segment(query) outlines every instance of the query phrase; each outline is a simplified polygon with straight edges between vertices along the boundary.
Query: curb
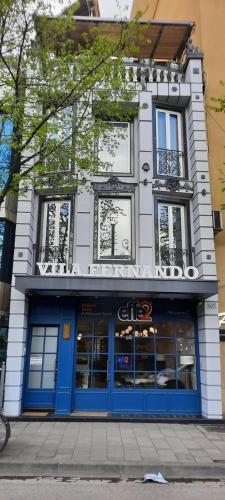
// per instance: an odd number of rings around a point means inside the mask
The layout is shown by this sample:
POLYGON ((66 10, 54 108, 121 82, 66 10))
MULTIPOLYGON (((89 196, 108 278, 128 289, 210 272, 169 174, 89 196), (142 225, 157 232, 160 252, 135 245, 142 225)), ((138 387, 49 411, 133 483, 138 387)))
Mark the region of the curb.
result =
POLYGON ((17 462, 12 463, 0 461, 0 478, 4 478, 8 477, 15 478, 50 477, 57 477, 89 479, 142 479, 145 473, 161 472, 168 481, 206 481, 225 480, 225 465, 199 466, 192 465, 188 466, 153 464, 146 465, 134 464, 130 465, 126 464, 86 464, 56 463, 34 463, 36 462, 26 463, 17 462))

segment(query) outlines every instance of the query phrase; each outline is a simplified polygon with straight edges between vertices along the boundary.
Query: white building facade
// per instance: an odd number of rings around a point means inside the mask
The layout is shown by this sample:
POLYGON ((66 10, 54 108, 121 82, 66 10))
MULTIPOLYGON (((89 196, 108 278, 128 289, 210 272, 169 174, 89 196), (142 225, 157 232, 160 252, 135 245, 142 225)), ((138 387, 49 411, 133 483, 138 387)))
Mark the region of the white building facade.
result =
POLYGON ((201 54, 189 50, 183 67, 144 63, 127 62, 132 80, 137 89, 138 114, 132 122, 113 123, 113 128, 123 127, 124 133, 115 156, 111 157, 104 149, 100 153, 106 169, 87 182, 91 189, 62 196, 47 190, 45 195, 40 196, 32 189, 18 203, 8 342, 4 408, 7 415, 16 416, 29 409, 43 409, 63 415, 84 411, 118 413, 202 416, 206 418, 222 418, 217 286, 204 107, 201 54))

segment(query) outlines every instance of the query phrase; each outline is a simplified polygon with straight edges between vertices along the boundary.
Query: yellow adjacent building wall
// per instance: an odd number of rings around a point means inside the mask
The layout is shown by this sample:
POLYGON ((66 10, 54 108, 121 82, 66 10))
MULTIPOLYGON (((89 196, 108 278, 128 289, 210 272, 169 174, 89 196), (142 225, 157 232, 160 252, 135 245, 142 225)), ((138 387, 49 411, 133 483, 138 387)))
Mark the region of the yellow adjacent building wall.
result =
MULTIPOLYGON (((205 96, 206 100, 207 126, 209 153, 209 162, 211 181, 212 202, 214 210, 220 210, 222 203, 225 203, 225 194, 221 190, 221 171, 225 172, 225 128, 225 113, 216 113, 208 108, 212 104, 211 97, 220 97, 225 96, 225 88, 219 83, 222 79, 225 83, 225 0, 134 0, 133 5, 132 16, 139 11, 143 12, 143 19, 186 21, 194 21, 196 26, 192 37, 193 43, 196 46, 204 53, 204 66, 206 86, 205 96)), ((220 312, 225 312, 225 211, 222 212, 224 230, 215 236, 217 264, 217 271, 219 282, 219 304, 220 312)))

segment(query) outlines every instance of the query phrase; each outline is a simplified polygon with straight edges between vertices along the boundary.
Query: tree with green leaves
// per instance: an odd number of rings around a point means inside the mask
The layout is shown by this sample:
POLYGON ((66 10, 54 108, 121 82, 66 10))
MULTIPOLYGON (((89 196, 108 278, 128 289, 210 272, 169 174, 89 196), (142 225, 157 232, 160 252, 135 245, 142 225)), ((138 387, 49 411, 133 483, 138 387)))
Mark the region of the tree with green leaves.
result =
POLYGON ((102 35, 97 27, 85 33, 80 32, 79 21, 74 20, 75 6, 68 8, 58 17, 52 16, 50 0, 1 0, 0 5, 0 206, 8 192, 18 194, 25 191, 31 184, 40 189, 50 185, 54 190, 68 191, 84 180, 86 173, 96 172, 99 167, 99 156, 96 151, 101 144, 112 152, 118 144, 120 137, 112 133, 107 121, 126 121, 131 119, 134 110, 130 104, 136 92, 125 76, 124 56, 135 49, 134 40, 141 39, 137 21, 118 23, 117 36, 102 35))
MULTIPOLYGON (((213 97, 212 96, 211 101, 215 104, 208 107, 217 113, 221 113, 225 114, 225 94, 224 96, 219 98, 217 97, 213 97)), ((222 186, 222 192, 225 192, 225 174, 224 169, 222 170, 221 168, 221 178, 220 178, 222 186)), ((211 116, 215 122, 218 127, 224 132, 224 128, 218 123, 213 115, 209 112, 211 116)), ((224 81, 220 81, 221 86, 225 88, 225 83, 224 81)), ((224 202, 221 206, 221 210, 225 210, 225 203, 224 202)), ((224 165, 225 167, 225 163, 224 161, 224 165)))

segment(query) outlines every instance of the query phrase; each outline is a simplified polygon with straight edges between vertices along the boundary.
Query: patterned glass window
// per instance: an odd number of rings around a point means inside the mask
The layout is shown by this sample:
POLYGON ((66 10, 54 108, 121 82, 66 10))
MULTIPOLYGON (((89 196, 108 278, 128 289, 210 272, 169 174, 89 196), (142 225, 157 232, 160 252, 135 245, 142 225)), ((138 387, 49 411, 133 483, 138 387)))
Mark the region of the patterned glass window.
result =
POLYGON ((130 148, 130 124, 123 122, 109 122, 108 125, 109 130, 107 136, 107 140, 100 139, 98 147, 98 158, 100 163, 99 168, 99 172, 108 173, 129 174, 131 169, 130 148))
POLYGON ((98 204, 98 260, 119 260, 130 261, 132 253, 131 242, 131 197, 122 197, 118 198, 114 197, 99 197, 98 204))
POLYGON ((69 251, 69 242, 70 220, 71 205, 70 200, 50 200, 43 203, 42 218, 42 233, 40 249, 40 262, 68 263, 69 251))

